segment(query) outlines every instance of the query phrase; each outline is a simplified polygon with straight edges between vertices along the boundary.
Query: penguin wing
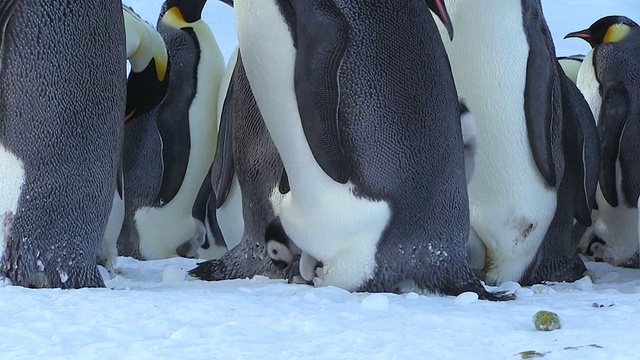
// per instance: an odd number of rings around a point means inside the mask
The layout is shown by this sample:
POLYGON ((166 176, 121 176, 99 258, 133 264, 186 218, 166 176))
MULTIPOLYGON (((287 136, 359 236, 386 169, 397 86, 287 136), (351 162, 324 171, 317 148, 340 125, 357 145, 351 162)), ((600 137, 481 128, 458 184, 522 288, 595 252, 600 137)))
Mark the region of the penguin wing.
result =
POLYGON ((191 144, 189 121, 188 107, 173 103, 172 99, 166 98, 164 102, 160 105, 160 110, 158 113, 157 125, 162 144, 162 160, 163 166, 162 183, 157 200, 160 204, 165 204, 171 201, 175 196, 182 185, 188 164, 191 144), (184 110, 180 113, 176 114, 172 108, 183 108, 184 110))
POLYGON ((598 124, 601 142, 601 158, 600 185, 604 198, 611 206, 616 207, 618 203, 616 180, 616 165, 620 151, 620 141, 627 123, 629 108, 629 95, 625 87, 620 81, 616 83, 608 83, 602 84, 603 89, 602 93, 603 95, 598 124))
MULTIPOLYGON (((563 127, 564 137, 572 137, 563 143, 564 153, 578 154, 581 163, 579 167, 580 173, 575 176, 580 176, 580 180, 575 205, 575 219, 586 226, 590 226, 592 222, 591 213, 595 203, 595 193, 599 176, 600 143, 596 124, 588 104, 576 86, 567 76, 560 74, 562 89, 564 123, 563 127)), ((574 159, 565 159, 572 162, 574 159)), ((557 67, 561 69, 561 63, 557 67)))
POLYGON ((295 11, 297 28, 292 30, 297 41, 297 51, 295 67, 295 90, 302 126, 308 143, 316 161, 326 174, 339 183, 345 183, 349 180, 350 172, 342 146, 339 125, 339 94, 338 73, 348 45, 348 24, 344 16, 332 2, 325 0, 306 0, 291 2, 295 11))
POLYGON ((554 113, 554 109, 560 108, 561 95, 558 86, 558 70, 555 65, 555 53, 550 33, 542 15, 542 10, 538 2, 523 2, 523 24, 529 46, 529 52, 526 73, 524 110, 529 141, 536 165, 548 186, 556 186, 556 173, 554 165, 553 142, 554 138, 558 138, 560 134, 553 134, 557 124, 561 121, 561 117, 554 113))
MULTIPOLYGON (((229 84, 222 108, 218 134, 217 146, 212 167, 212 175, 211 177, 213 189, 216 195, 216 208, 220 208, 224 203, 230 190, 235 170, 233 152, 233 123, 234 103, 233 99, 234 87, 234 75, 229 84)), ((236 63, 236 68, 243 65, 236 63)))
POLYGON ((2 49, 4 42, 4 38, 7 25, 15 9, 20 2, 20 0, 0 0, 0 50, 2 49))

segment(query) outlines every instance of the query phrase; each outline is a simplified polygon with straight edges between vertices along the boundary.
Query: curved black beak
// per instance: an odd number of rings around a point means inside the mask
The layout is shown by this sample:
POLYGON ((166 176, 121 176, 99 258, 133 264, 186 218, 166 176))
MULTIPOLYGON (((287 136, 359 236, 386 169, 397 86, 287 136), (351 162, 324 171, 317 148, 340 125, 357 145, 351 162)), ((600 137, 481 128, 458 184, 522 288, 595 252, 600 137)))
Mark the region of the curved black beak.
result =
POLYGON ((451 41, 453 40, 454 32, 453 26, 451 20, 447 11, 443 0, 426 0, 429 7, 440 19, 444 25, 448 32, 451 41))
POLYGON ((565 35, 563 39, 572 38, 580 38, 585 40, 588 41, 592 36, 589 29, 585 29, 579 31, 571 32, 565 35))

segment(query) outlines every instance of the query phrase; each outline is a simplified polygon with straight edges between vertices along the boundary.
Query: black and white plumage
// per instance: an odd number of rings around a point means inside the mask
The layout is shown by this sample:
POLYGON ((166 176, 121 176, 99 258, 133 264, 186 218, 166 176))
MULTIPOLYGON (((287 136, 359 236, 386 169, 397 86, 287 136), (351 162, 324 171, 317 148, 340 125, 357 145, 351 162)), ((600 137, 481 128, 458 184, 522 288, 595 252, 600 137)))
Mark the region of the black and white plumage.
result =
POLYGON ((31 0, 0 1, 0 101, 2 105, 0 135, 0 211, 4 223, 0 232, 1 273, 14 284, 23 286, 72 288, 105 286, 98 271, 96 259, 105 230, 116 186, 116 174, 122 146, 121 138, 125 113, 125 33, 121 2, 109 0, 89 0, 81 2, 70 2, 31 0))

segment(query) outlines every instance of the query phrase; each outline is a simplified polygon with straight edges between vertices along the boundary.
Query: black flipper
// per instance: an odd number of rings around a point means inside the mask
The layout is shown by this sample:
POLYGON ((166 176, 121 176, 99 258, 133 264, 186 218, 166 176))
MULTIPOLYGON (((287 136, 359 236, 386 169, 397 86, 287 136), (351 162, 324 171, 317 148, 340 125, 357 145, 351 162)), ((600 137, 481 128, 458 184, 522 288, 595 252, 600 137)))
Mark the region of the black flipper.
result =
POLYGON ((212 192, 207 202, 207 212, 206 210, 207 223, 212 233, 213 239, 208 239, 208 237, 205 238, 205 244, 210 245, 211 240, 217 246, 222 247, 226 247, 226 242, 225 240, 217 219, 216 204, 216 197, 215 192, 212 192))
POLYGON ((212 168, 212 175, 211 177, 213 189, 216 196, 216 208, 220 208, 225 201, 230 190, 235 170, 234 168, 233 145, 233 114, 234 110, 233 93, 233 80, 235 76, 232 76, 222 108, 218 134, 217 145, 216 151, 212 168))
POLYGON ((586 226, 592 225, 591 213, 595 203, 595 193, 598 181, 600 169, 600 145, 598 131, 591 111, 587 102, 574 84, 562 71, 561 65, 557 63, 558 73, 561 80, 564 122, 563 126, 564 136, 573 138, 571 140, 562 142, 564 147, 572 147, 564 149, 565 153, 579 154, 580 164, 579 168, 581 181, 576 200, 575 219, 586 226))
POLYGON ((552 68, 555 62, 555 53, 550 34, 542 16, 542 10, 538 3, 522 0, 523 14, 523 24, 529 46, 529 54, 527 66, 526 82, 524 92, 525 99, 524 106, 529 142, 536 165, 548 186, 556 186, 557 179, 553 161, 554 157, 552 146, 553 136, 559 137, 559 134, 553 134, 553 122, 558 116, 553 113, 554 101, 559 101, 560 94, 554 93, 557 88, 557 81, 556 70, 552 68))
POLYGON ((185 120, 179 119, 170 119, 166 117, 158 119, 158 126, 162 142, 163 177, 161 186, 157 200, 159 204, 163 205, 171 201, 175 196, 181 187, 187 168, 190 150, 190 136, 187 116, 185 120))
POLYGON ((306 138, 315 159, 326 174, 339 183, 346 183, 350 177, 350 172, 342 146, 338 120, 339 94, 338 73, 349 42, 348 24, 344 16, 332 2, 327 0, 306 0, 291 2, 295 11, 296 23, 297 54, 295 68, 295 90, 302 124, 306 138))
POLYGON ((1 54, 4 43, 4 38, 7 25, 15 9, 21 0, 0 0, 0 52, 1 54))
POLYGON ((629 96, 624 85, 620 83, 614 84, 603 84, 603 98, 599 117, 598 126, 601 142, 601 158, 600 185, 604 198, 612 207, 616 207, 618 203, 616 180, 616 163, 618 159, 621 138, 628 119, 629 101, 629 96))

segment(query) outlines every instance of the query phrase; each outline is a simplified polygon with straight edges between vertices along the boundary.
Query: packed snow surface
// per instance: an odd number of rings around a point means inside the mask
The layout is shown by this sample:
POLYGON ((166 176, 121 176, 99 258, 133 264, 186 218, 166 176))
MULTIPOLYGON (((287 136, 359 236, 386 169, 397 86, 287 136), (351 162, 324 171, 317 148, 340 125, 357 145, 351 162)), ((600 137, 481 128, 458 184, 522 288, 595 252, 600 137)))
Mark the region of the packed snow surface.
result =
MULTIPOLYGON (((475 294, 464 293, 457 297, 410 294, 401 295, 352 293, 333 287, 314 288, 261 277, 231 281, 207 282, 192 279, 186 273, 197 261, 180 258, 143 262, 120 257, 114 278, 107 281, 107 289, 39 290, 8 286, 0 287, 0 359, 275 359, 320 358, 343 359, 443 359, 515 359, 537 357, 548 359, 637 359, 640 355, 638 328, 640 321, 640 270, 623 269, 600 263, 587 263, 591 275, 571 284, 546 284, 523 288, 515 283, 504 283, 497 289, 515 292, 519 298, 511 302, 495 303, 478 300, 475 294), (532 317, 540 310, 552 311, 560 317, 563 328, 548 332, 535 331, 532 317)), ((640 22, 640 4, 638 0, 543 0, 544 10, 554 36, 558 55, 585 53, 589 50, 587 43, 576 39, 561 40, 567 32, 583 29, 602 16, 620 13, 640 22)), ((232 8, 210 0, 203 16, 213 29, 225 57, 229 57, 236 43, 232 8)), ((125 0, 144 18, 154 24, 162 1, 158 0, 125 0)))

